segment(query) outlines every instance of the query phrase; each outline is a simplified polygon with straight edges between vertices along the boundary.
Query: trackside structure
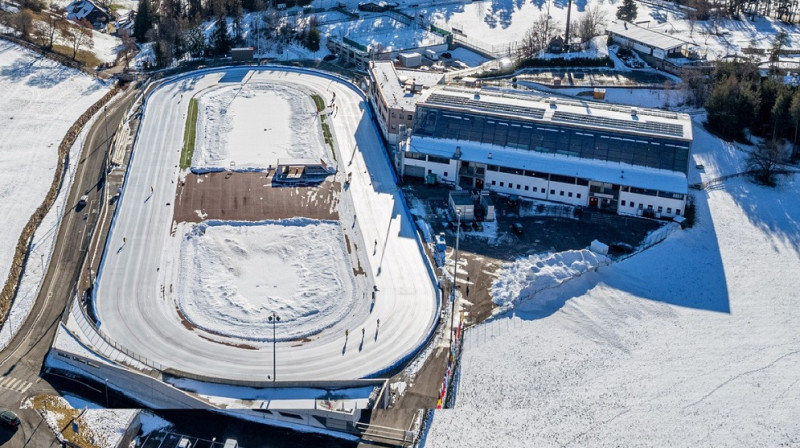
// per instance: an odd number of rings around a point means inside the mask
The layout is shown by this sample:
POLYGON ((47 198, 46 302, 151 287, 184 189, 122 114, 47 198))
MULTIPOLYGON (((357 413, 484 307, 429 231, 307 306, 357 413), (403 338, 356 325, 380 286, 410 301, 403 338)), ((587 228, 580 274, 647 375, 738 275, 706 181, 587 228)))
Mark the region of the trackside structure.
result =
POLYGON ((438 181, 470 189, 486 189, 500 193, 613 211, 620 214, 667 218, 681 215, 685 210, 688 187, 687 177, 692 140, 691 119, 685 114, 577 100, 531 96, 512 91, 486 90, 480 91, 443 87, 430 89, 417 104, 412 134, 400 145, 399 167, 404 176, 419 177, 435 175, 438 181))

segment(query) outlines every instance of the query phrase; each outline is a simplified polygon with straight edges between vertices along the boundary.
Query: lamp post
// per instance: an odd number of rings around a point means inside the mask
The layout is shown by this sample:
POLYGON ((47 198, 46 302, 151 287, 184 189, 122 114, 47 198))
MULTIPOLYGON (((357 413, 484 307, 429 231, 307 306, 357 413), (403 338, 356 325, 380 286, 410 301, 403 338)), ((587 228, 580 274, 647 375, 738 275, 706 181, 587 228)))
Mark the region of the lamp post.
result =
POLYGON ((457 218, 457 228, 455 250, 455 257, 454 255, 455 262, 453 284, 451 288, 451 344, 453 343, 454 333, 454 315, 456 295, 457 281, 458 260, 459 252, 460 230, 460 226, 461 210, 457 208, 456 210, 457 218))
POLYGON ((268 317, 268 321, 272 323, 273 329, 273 382, 276 381, 276 322, 280 321, 280 317, 273 311, 271 315, 268 317))

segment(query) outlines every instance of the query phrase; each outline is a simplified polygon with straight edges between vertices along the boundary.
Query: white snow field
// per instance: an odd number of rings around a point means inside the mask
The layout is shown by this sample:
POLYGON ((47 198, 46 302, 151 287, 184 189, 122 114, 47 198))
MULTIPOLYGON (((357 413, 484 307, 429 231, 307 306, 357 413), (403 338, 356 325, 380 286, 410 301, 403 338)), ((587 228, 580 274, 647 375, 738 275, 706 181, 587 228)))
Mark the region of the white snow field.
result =
POLYGON ((322 159, 330 164, 330 153, 321 137, 321 132, 311 132, 320 127, 316 106, 310 95, 294 85, 277 84, 239 83, 239 76, 232 76, 237 82, 223 84, 198 94, 198 117, 196 146, 191 167, 196 170, 211 169, 265 169, 270 166, 276 166, 279 159, 322 159))
MULTIPOLYGON (((714 190, 696 192, 697 222, 693 228, 672 233, 665 241, 636 255, 520 301, 514 310, 466 332, 456 408, 436 413, 424 447, 475 446, 790 446, 800 442, 800 331, 797 280, 800 267, 800 180, 796 174, 774 189, 758 186, 743 177, 727 181, 714 190)), ((706 173, 692 172, 692 177, 708 178, 741 170, 743 152, 708 135, 696 125, 695 160, 706 163, 706 173)))
MULTIPOLYGON (((352 183, 340 194, 339 216, 345 217, 338 224, 358 246, 368 276, 358 275, 360 285, 367 276, 377 289, 377 299, 373 308, 368 290, 346 315, 333 322, 337 312, 319 305, 322 315, 316 324, 326 328, 310 337, 283 342, 310 310, 307 301, 297 304, 297 309, 286 308, 286 316, 277 325, 277 376, 278 381, 352 379, 378 374, 413 354, 431 333, 438 309, 438 298, 431 271, 423 257, 410 214, 405 207, 391 167, 362 96, 352 86, 331 75, 295 69, 264 66, 241 78, 249 85, 293 85, 318 94, 329 104, 335 94, 338 111, 330 121, 340 154, 338 180, 352 172, 352 183)), ((155 364, 200 376, 247 381, 266 381, 272 369, 272 326, 267 320, 261 320, 262 341, 227 338, 193 327, 185 326, 172 293, 176 276, 187 282, 173 261, 176 254, 168 249, 185 235, 175 229, 172 221, 181 144, 189 97, 217 84, 235 69, 198 72, 166 81, 148 97, 125 184, 98 275, 94 299, 101 330, 120 345, 155 364)), ((248 252, 239 254, 230 266, 242 267, 239 279, 228 277, 226 288, 241 287, 240 293, 254 294, 259 280, 266 286, 279 284, 280 276, 298 275, 302 266, 290 268, 281 265, 278 255, 258 240, 258 232, 253 236, 234 235, 218 247, 217 254, 237 252, 233 240, 248 252), (269 262, 262 266, 248 264, 247 253, 253 255, 256 262, 269 262)), ((262 309, 243 323, 257 329, 255 318, 267 316, 262 309)), ((253 295, 245 305, 256 309, 259 300, 253 295)), ((233 310, 206 310, 213 317, 233 310)), ((236 318, 245 319, 244 305, 236 318)), ((269 303, 266 291, 262 303, 269 303)), ((285 307, 291 300, 283 297, 285 307)))
POLYGON ((343 233, 339 223, 298 218, 284 221, 245 222, 209 221, 198 224, 180 223, 177 233, 181 235, 175 293, 175 298, 182 313, 190 322, 212 333, 248 339, 265 340, 264 324, 273 310, 288 324, 281 326, 281 341, 310 336, 334 325, 349 315, 355 308, 356 290, 351 263, 347 256, 343 233))
MULTIPOLYGON (((0 277, 3 281, 7 278, 15 248, 21 232, 35 210, 42 202, 51 184, 57 161, 58 146, 69 128, 84 111, 108 91, 107 85, 79 71, 65 67, 7 41, 0 41, 0 136, 0 207, 3 211, 3 230, 0 234, 0 277)), ((71 209, 75 204, 66 204, 71 209)))

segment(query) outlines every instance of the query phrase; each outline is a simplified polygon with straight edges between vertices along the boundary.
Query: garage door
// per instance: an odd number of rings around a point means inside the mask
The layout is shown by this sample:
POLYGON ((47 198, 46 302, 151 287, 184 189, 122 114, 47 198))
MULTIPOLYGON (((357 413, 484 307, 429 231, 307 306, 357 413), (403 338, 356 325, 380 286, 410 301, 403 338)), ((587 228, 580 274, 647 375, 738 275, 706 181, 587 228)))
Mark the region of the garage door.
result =
POLYGON ((425 167, 420 166, 416 166, 406 165, 403 173, 407 176, 424 178, 426 173, 425 167))

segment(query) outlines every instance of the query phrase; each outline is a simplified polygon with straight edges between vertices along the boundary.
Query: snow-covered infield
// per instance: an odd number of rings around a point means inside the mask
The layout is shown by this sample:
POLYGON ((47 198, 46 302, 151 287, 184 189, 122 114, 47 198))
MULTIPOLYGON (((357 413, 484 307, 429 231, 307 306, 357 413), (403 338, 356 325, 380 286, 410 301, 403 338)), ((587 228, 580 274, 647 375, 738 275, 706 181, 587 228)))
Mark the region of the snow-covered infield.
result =
POLYGON ((356 290, 351 263, 347 256, 343 232, 338 222, 297 218, 288 220, 255 222, 209 221, 199 224, 181 223, 178 228, 179 252, 175 294, 180 310, 189 321, 211 333, 245 339, 266 340, 264 324, 273 311, 283 319, 277 325, 281 340, 290 340, 309 336, 328 328, 349 314, 355 305, 356 290))
POLYGON ((292 86, 277 83, 269 84, 241 84, 237 82, 229 85, 223 84, 198 94, 197 140, 191 168, 196 171, 227 169, 238 170, 264 169, 277 166, 278 160, 293 159, 321 159, 330 164, 330 153, 321 137, 320 122, 316 106, 309 93, 292 86))

